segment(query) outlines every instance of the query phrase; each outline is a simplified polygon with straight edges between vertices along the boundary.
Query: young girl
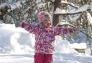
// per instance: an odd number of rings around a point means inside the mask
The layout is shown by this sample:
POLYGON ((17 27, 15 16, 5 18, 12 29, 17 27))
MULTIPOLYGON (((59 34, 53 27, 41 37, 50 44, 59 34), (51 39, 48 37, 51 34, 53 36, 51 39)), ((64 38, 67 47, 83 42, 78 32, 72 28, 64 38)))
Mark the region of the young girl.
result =
POLYGON ((51 17, 49 13, 45 11, 41 11, 37 14, 39 22, 38 24, 30 24, 26 22, 22 22, 21 25, 22 28, 24 28, 31 33, 34 33, 35 35, 35 41, 36 39, 35 45, 35 49, 34 62, 37 63, 52 63, 53 59, 52 54, 53 56, 54 48, 54 44, 55 36, 57 35, 61 35, 71 33, 73 33, 73 28, 64 28, 61 26, 57 26, 55 27, 51 25, 52 20, 51 22, 51 17))

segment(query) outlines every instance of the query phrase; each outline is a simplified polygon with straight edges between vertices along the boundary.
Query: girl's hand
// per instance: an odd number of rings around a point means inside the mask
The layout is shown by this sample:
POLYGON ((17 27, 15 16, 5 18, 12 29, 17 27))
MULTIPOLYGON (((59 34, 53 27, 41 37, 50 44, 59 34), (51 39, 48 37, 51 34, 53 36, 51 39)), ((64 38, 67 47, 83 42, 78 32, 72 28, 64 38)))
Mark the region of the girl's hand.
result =
POLYGON ((19 26, 23 28, 27 25, 29 25, 26 21, 22 21, 19 26))

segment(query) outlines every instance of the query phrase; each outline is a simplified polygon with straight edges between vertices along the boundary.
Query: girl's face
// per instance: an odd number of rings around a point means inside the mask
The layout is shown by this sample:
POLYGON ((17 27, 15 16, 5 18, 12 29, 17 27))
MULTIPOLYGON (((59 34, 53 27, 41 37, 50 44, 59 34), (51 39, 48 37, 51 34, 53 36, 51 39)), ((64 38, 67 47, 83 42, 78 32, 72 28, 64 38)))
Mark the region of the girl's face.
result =
POLYGON ((48 12, 41 11, 43 12, 39 12, 37 16, 38 16, 39 23, 40 21, 44 27, 48 27, 51 26, 51 18, 48 12))
POLYGON ((52 26, 51 25, 51 21, 50 20, 46 20, 42 22, 43 26, 48 27, 52 26))
POLYGON ((50 27, 51 25, 50 17, 48 15, 44 15, 44 17, 42 18, 44 18, 42 22, 42 24, 46 27, 50 27))

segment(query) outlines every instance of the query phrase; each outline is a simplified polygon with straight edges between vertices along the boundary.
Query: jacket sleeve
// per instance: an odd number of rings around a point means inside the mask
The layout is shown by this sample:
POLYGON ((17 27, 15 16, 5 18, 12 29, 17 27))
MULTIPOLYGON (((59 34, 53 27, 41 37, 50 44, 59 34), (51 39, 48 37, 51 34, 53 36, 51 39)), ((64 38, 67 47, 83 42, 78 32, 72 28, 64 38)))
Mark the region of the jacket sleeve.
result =
POLYGON ((30 24, 26 22, 21 22, 20 25, 20 27, 24 28, 26 30, 31 33, 35 33, 35 30, 36 26, 32 24, 30 24))
POLYGON ((55 35, 67 35, 75 32, 76 30, 76 28, 72 27, 68 27, 59 26, 55 27, 54 31, 55 35))

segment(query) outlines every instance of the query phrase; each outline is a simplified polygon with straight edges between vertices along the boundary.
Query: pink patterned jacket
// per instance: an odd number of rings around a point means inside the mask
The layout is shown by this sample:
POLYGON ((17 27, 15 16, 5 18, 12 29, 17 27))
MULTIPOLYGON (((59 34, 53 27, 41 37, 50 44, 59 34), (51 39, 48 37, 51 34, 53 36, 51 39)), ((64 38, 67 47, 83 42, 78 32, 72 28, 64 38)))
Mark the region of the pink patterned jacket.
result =
POLYGON ((39 24, 40 25, 36 24, 31 24, 24 22, 22 22, 20 26, 31 33, 34 33, 35 34, 35 38, 36 42, 35 43, 35 53, 41 53, 48 54, 52 54, 54 51, 54 43, 55 37, 56 35, 60 35, 64 34, 73 33, 74 30, 71 28, 55 27, 51 27, 48 29, 44 28, 43 26, 39 24))

